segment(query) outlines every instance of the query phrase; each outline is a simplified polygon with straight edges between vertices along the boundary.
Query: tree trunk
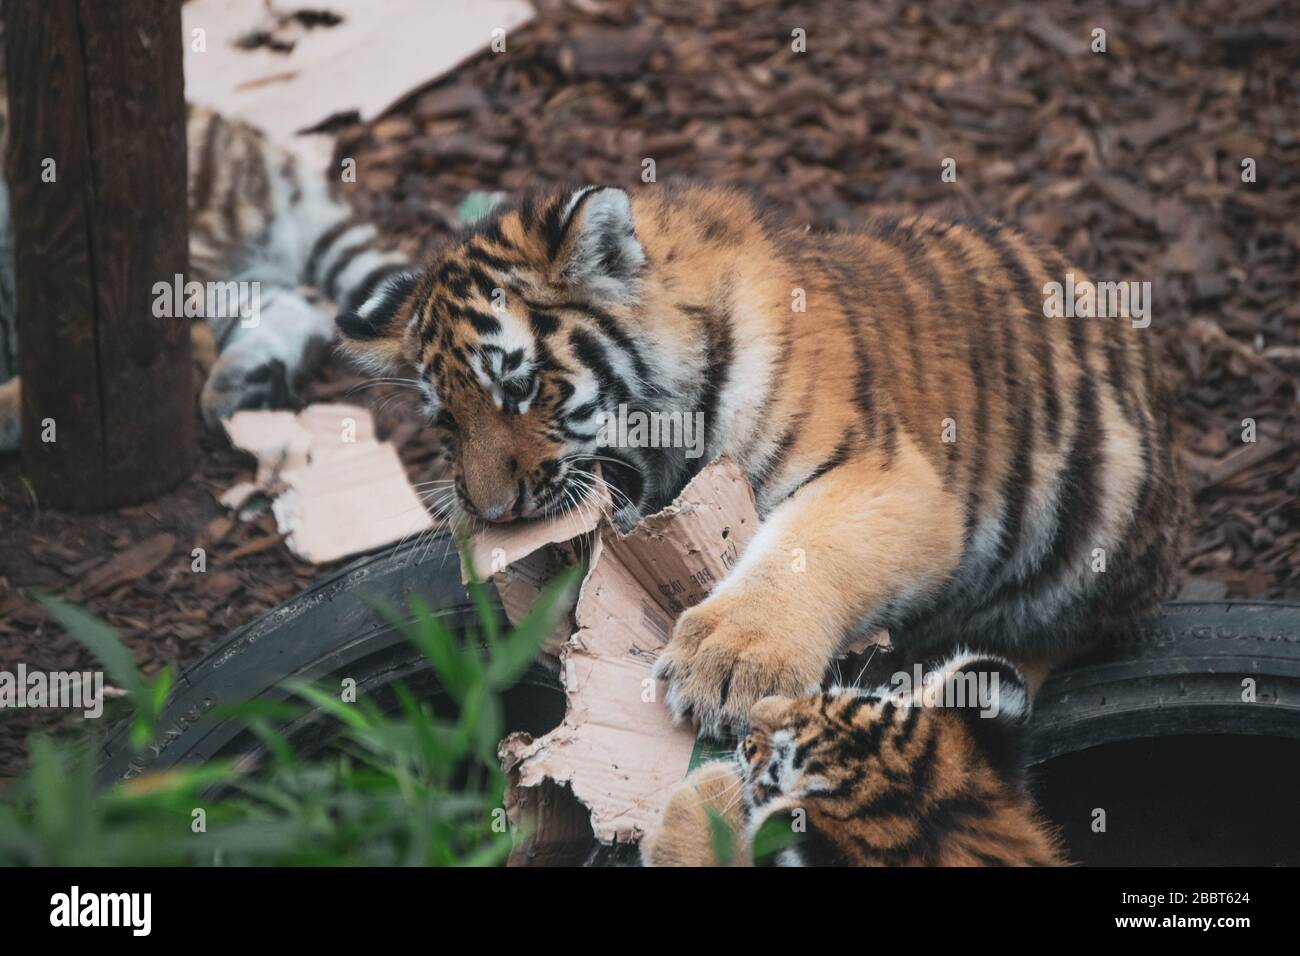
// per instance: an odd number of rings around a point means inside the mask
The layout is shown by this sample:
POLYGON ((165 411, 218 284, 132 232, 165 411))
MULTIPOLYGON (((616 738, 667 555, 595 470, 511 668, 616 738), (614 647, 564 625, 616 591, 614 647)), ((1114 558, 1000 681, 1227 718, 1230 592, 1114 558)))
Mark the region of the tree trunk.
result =
POLYGON ((154 317, 154 287, 188 268, 186 130, 179 0, 7 0, 4 12, 11 125, 8 170, 15 235, 24 468, 41 504, 73 510, 101 510, 154 497, 188 475, 193 463, 195 419, 187 319, 154 317))

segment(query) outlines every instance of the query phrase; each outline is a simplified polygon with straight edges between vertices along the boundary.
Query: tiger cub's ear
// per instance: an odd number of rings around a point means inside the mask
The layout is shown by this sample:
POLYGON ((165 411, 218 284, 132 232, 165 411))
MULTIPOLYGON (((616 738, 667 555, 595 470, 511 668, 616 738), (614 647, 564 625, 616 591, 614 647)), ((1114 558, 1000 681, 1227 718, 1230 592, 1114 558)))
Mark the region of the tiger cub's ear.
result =
POLYGON ((354 308, 345 308, 335 319, 341 343, 350 354, 376 370, 396 365, 403 357, 411 310, 408 304, 416 289, 418 277, 415 273, 403 272, 390 277, 354 308))
POLYGON ((644 250, 636 234, 630 199, 625 191, 612 187, 591 186, 578 190, 568 199, 560 245, 555 258, 560 283, 584 291, 594 299, 612 303, 627 303, 635 300, 639 291, 638 278, 646 262, 644 250))
POLYGON ((1030 699, 1023 676, 1012 664, 1003 659, 974 653, 959 653, 941 665, 943 697, 935 703, 958 712, 980 751, 993 767, 1011 781, 1018 783, 1023 777, 1023 741, 1031 710, 1030 699))

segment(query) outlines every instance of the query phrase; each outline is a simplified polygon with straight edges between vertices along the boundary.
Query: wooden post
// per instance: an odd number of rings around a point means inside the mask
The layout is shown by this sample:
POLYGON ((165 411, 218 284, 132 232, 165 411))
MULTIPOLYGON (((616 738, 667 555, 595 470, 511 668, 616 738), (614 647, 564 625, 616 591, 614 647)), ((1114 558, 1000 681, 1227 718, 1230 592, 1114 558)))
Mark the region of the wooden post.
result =
POLYGON ((188 259, 186 153, 180 0, 6 0, 4 8, 11 127, 7 170, 15 232, 24 468, 42 505, 74 510, 101 510, 148 499, 173 486, 192 470, 195 420, 187 319, 154 317, 152 287, 187 271, 188 259))

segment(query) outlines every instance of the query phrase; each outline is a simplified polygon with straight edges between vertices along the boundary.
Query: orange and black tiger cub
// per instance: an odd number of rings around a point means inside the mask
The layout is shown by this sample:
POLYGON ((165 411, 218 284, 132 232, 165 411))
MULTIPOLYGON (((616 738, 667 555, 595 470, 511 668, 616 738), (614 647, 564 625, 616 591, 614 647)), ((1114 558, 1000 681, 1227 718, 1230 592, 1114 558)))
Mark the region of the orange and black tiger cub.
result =
POLYGON ((762 525, 726 578, 681 617, 656 666, 673 713, 710 731, 744 725, 752 704, 771 694, 797 697, 818 688, 832 655, 849 632, 887 626, 900 650, 917 658, 966 646, 1030 665, 1068 654, 1154 605, 1171 577, 1180 508, 1162 391, 1145 331, 1128 318, 1047 318, 1048 284, 1085 281, 1057 253, 1000 224, 909 218, 877 223, 855 233, 817 235, 759 215, 744 197, 720 188, 650 189, 633 196, 615 187, 584 187, 535 196, 477 222, 417 274, 403 274, 337 321, 343 342, 377 368, 402 361, 414 366, 430 420, 449 436, 460 507, 475 520, 508 521, 555 513, 593 489, 597 459, 622 506, 616 516, 623 525, 669 501, 702 464, 724 453, 740 463, 755 490, 762 525), (704 426, 703 447, 664 447, 641 430, 605 427, 635 415, 667 421, 699 413, 704 426))
POLYGON ((782 837, 781 844, 756 862, 789 865, 1049 866, 1065 864, 1055 832, 1043 822, 1024 787, 1020 742, 1029 713, 1028 692, 1016 670, 1005 661, 961 653, 944 664, 923 688, 837 689, 798 699, 764 698, 751 710, 749 735, 739 744, 736 761, 705 764, 672 794, 660 828, 644 837, 641 849, 645 863, 660 866, 718 866, 710 809, 727 821, 733 832, 731 865, 750 865, 763 834, 782 837))

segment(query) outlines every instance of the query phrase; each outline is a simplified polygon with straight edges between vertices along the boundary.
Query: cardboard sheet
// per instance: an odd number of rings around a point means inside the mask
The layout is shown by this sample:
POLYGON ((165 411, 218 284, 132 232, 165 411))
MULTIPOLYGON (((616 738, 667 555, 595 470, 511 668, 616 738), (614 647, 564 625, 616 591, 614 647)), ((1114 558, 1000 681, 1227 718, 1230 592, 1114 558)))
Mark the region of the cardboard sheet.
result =
MULTIPOLYGON (((288 0, 191 0, 182 6, 186 92, 188 100, 251 123, 286 144, 293 142, 293 133, 315 127, 336 115, 357 112, 363 121, 370 121, 399 100, 450 71, 492 43, 494 29, 504 30, 509 50, 510 32, 530 21, 534 14, 526 0, 313 0, 299 4, 288 0), (330 26, 324 21, 334 16, 342 19, 330 26), (253 45, 248 39, 260 35, 264 39, 253 45)), ((323 169, 332 148, 332 136, 300 137, 294 145, 323 169)))
POLYGON ((220 500, 228 507, 239 510, 254 494, 270 495, 278 530, 287 536, 285 543, 300 559, 319 564, 388 545, 432 528, 434 523, 413 489, 392 444, 377 442, 369 410, 345 404, 316 404, 299 412, 242 410, 223 423, 233 445, 257 457, 258 470, 255 482, 235 484, 220 500))
MULTIPOLYGON (((495 584, 507 620, 517 624, 532 606, 547 582, 562 570, 588 560, 592 553, 592 535, 610 507, 609 497, 602 487, 602 496, 581 509, 550 520, 518 524, 489 526, 469 540, 467 554, 462 556, 462 581, 469 581, 471 562, 476 578, 495 584)), ((542 648, 544 653, 556 658, 572 632, 571 607, 566 608, 554 632, 542 648)))
MULTIPOLYGON (((595 837, 605 843, 634 842, 659 818, 673 787, 685 776, 696 740, 692 727, 674 725, 663 701, 665 687, 650 676, 654 661, 669 638, 678 613, 702 599, 728 571, 758 526, 750 487, 736 464, 724 458, 703 469, 670 507, 641 521, 633 531, 623 536, 605 520, 591 534, 591 557, 574 612, 575 630, 559 650, 567 701, 566 715, 560 727, 537 740, 515 733, 502 742, 500 753, 515 790, 546 786, 551 798, 558 783, 587 809, 595 837)), ((536 529, 508 557, 541 539, 561 535, 557 528, 539 535, 536 529)), ((529 807, 530 800, 516 792, 508 800, 508 807, 529 807)), ((508 526, 497 530, 496 549, 516 530, 508 526)))

